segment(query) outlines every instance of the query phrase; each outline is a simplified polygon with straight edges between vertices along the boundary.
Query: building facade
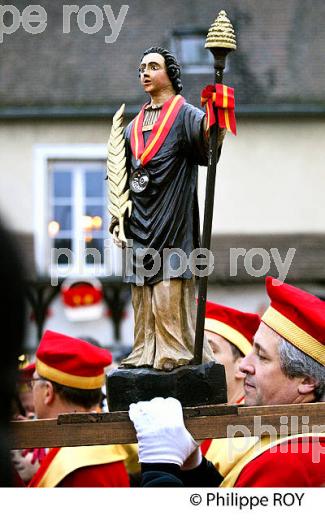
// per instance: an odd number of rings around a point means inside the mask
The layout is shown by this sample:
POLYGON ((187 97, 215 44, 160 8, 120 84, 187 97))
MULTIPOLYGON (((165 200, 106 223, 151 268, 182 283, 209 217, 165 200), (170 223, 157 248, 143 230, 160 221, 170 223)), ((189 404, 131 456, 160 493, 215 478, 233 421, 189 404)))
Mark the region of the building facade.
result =
MULTIPOLYGON (((325 144, 324 68, 320 66, 325 37, 320 25, 325 13, 323 2, 248 0, 244 2, 203 0, 199 2, 134 0, 127 6, 116 0, 109 2, 97 1, 92 10, 82 1, 69 18, 62 2, 39 2, 47 17, 43 32, 31 35, 22 25, 10 34, 4 34, 0 49, 0 211, 23 245, 28 277, 38 288, 47 281, 63 280, 66 276, 99 277, 107 286, 107 311, 101 320, 74 323, 66 319, 59 289, 55 290, 41 322, 42 326, 75 335, 92 336, 106 346, 132 345, 132 312, 127 294, 120 298, 115 316, 116 291, 109 292, 109 282, 115 283, 121 273, 120 253, 112 244, 108 232, 108 197, 105 176, 107 144, 112 116, 122 103, 126 102, 126 123, 132 119, 146 99, 138 83, 138 66, 143 50, 155 44, 172 49, 182 65, 183 95, 192 103, 199 106, 201 89, 213 79, 212 57, 204 47, 205 34, 219 10, 225 7, 237 33, 238 50, 229 56, 223 82, 235 88, 238 136, 227 135, 218 167, 212 240, 215 263, 209 286, 209 298, 246 310, 259 311, 267 304, 263 286, 264 275, 271 274, 306 288, 322 296, 325 279, 324 257, 325 211, 323 200, 325 181, 322 154, 325 144), (69 249, 70 258, 56 257, 56 249, 69 249), (93 255, 91 250, 99 251, 100 258, 93 255)), ((31 317, 27 346, 34 349, 41 329, 35 326, 35 312, 31 317)), ((204 205, 206 171, 201 169, 199 177, 199 197, 202 217, 204 205)), ((28 4, 18 0, 14 5, 21 15, 28 4)), ((4 21, 10 27, 10 14, 6 13, 4 21)))

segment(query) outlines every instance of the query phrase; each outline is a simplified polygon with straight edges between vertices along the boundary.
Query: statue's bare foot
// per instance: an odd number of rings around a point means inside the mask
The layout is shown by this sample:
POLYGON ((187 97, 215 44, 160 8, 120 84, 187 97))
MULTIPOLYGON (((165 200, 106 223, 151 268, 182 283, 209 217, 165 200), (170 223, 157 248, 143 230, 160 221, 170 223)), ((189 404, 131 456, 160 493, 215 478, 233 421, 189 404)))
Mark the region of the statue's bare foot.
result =
POLYGON ((167 361, 165 361, 162 366, 162 370, 166 371, 170 371, 174 369, 177 366, 173 361, 169 360, 167 361))

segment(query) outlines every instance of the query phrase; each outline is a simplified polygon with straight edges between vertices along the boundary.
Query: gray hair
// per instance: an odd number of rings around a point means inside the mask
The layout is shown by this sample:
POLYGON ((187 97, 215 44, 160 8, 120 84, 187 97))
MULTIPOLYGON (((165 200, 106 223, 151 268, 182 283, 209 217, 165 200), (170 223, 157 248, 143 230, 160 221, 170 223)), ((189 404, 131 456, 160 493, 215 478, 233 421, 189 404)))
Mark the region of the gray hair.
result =
POLYGON ((316 385, 315 391, 316 401, 325 401, 325 367, 287 341, 282 337, 279 346, 280 363, 283 373, 290 378, 306 376, 310 377, 315 381, 316 385))

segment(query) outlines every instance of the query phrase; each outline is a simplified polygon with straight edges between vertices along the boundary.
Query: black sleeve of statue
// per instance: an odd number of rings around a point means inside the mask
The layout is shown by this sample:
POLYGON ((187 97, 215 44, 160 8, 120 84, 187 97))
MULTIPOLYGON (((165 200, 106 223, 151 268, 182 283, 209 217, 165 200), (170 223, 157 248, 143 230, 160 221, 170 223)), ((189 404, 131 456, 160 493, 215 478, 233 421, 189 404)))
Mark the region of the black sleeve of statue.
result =
POLYGON ((191 159, 193 163, 198 165, 207 166, 208 156, 208 141, 205 136, 204 124, 205 116, 204 112, 193 106, 186 104, 184 110, 184 119, 183 123, 185 134, 185 143, 187 154, 191 159))
POLYGON ((181 471, 177 465, 173 464, 141 464, 142 479, 141 486, 144 487, 218 487, 224 478, 218 473, 218 472, 212 463, 208 461, 203 457, 201 464, 195 469, 187 471, 181 471))

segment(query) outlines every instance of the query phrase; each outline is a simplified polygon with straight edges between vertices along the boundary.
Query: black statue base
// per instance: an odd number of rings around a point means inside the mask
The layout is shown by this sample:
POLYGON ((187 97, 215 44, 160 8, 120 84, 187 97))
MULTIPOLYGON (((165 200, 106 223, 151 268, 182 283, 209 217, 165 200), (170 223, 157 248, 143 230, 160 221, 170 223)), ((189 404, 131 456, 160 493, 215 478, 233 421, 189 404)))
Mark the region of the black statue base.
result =
POLYGON ((131 403, 150 400, 155 397, 175 397, 181 402, 183 407, 218 404, 223 404, 227 402, 227 390, 224 366, 213 362, 199 365, 188 365, 177 368, 170 372, 161 371, 150 368, 118 368, 107 376, 107 398, 109 411, 127 411, 131 403))

